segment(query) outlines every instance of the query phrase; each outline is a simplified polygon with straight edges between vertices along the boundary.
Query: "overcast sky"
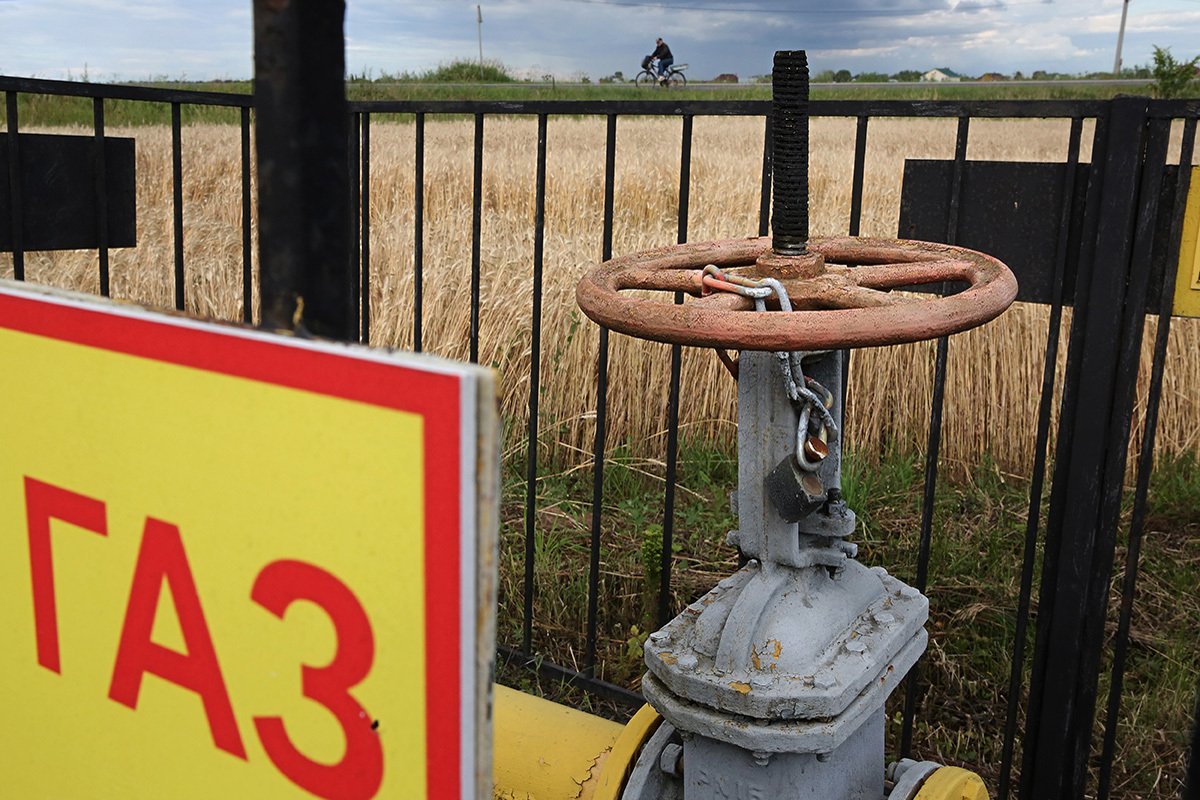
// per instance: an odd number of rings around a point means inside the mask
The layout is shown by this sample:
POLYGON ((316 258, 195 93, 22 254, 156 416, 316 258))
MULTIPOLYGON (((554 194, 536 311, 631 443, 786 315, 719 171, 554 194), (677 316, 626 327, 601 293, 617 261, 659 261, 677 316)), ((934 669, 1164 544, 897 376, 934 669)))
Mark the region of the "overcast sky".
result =
MULTIPOLYGON (((819 0, 481 0, 484 59, 496 59, 525 76, 602 77, 621 69, 629 77, 661 34, 680 63, 690 63, 689 74, 702 79, 729 72, 745 77, 769 72, 773 50, 807 49, 812 70, 847 68, 853 72, 947 67, 968 74, 1044 70, 1077 73, 1112 69, 1122 5, 1122 0, 819 0)), ((149 79, 245 79, 253 73, 252 0, 0 0, 0 74, 99 81, 149 79)), ((476 4, 454 0, 348 0, 346 17, 347 69, 356 75, 420 71, 457 58, 478 59, 476 4)), ((1123 52, 1125 66, 1150 62, 1153 44, 1170 48, 1178 59, 1200 54, 1200 0, 1130 0, 1123 52)))

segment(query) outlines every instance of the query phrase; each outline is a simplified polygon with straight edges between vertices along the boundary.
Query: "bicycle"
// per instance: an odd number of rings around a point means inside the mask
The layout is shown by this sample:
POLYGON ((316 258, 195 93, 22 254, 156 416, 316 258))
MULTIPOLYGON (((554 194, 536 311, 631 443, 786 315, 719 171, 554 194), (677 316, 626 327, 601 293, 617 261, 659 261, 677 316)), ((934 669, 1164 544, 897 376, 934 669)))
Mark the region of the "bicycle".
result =
MULTIPOLYGON (((687 68, 688 64, 679 64, 668 67, 666 87, 681 87, 686 86, 687 80, 683 73, 687 68)), ((652 60, 634 79, 635 85, 642 86, 659 83, 659 76, 654 67, 657 60, 652 60)))

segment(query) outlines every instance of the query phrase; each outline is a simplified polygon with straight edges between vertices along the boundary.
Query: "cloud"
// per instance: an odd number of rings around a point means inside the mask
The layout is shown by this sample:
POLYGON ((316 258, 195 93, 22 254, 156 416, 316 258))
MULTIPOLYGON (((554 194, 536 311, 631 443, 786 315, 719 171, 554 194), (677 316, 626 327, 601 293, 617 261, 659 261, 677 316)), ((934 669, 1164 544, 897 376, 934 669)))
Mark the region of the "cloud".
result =
MULTIPOLYGON (((843 0, 835 4, 820 0, 476 0, 483 7, 483 54, 519 70, 602 76, 620 69, 629 75, 660 34, 698 78, 729 71, 746 76, 769 72, 774 49, 808 48, 812 68, 892 72, 902 69, 944 65, 966 73, 1045 69, 1074 73, 1110 68, 1123 0, 843 0)), ((239 0, 0 0, 0 71, 17 75, 78 76, 85 63, 93 79, 143 79, 150 76, 250 77, 253 47, 250 3, 239 0)), ((455 58, 478 58, 476 2, 453 0, 349 0, 346 19, 347 69, 355 73, 420 71, 455 58)), ((1130 6, 1125 39, 1125 63, 1146 63, 1153 45, 1172 47, 1182 56, 1194 53, 1200 40, 1200 11, 1195 0, 1141 0, 1130 6)))

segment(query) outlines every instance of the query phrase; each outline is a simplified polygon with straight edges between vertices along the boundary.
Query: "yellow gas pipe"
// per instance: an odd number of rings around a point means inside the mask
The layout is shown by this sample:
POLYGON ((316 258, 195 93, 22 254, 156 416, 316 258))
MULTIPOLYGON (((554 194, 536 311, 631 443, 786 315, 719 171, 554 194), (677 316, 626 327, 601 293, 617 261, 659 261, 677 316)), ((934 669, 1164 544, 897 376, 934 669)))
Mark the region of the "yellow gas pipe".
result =
POLYGON ((653 732, 661 719, 651 707, 645 706, 624 726, 608 720, 496 684, 494 691, 493 779, 495 800, 616 800, 643 744, 653 732))
MULTIPOLYGON (((499 685, 494 685, 493 790, 494 800, 619 800, 626 779, 642 747, 662 719, 649 705, 643 706, 626 726, 499 685)), ((981 779, 973 773, 956 767, 942 767, 924 781, 915 800, 987 800, 989 794, 981 779)))
POLYGON ((945 766, 938 769, 927 779, 916 796, 915 800, 988 800, 989 794, 981 778, 973 772, 961 768, 945 766))

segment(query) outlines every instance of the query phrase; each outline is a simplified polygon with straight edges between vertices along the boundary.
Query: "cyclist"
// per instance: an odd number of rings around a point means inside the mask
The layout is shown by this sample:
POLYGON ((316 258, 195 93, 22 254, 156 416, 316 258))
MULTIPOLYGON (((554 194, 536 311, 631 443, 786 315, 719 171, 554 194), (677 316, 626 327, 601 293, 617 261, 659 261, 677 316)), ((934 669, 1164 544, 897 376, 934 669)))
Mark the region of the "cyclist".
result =
POLYGON ((671 50, 661 37, 656 39, 656 47, 655 51, 643 60, 643 68, 650 69, 649 62, 652 59, 657 59, 657 65, 658 79, 660 84, 666 84, 668 72, 673 64, 674 60, 671 50))

